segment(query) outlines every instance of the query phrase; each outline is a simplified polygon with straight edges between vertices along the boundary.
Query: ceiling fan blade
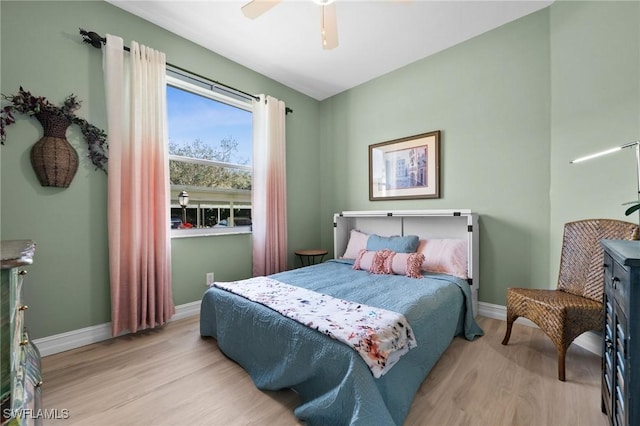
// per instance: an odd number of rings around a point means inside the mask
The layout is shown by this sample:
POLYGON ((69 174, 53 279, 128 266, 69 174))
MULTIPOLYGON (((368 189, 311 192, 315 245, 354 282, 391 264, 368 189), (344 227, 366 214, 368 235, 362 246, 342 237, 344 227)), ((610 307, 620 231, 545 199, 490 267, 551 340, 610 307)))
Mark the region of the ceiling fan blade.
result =
POLYGON ((269 10, 273 7, 277 5, 282 0, 253 0, 241 7, 242 12, 247 18, 254 19, 258 17, 269 10))
POLYGON ((329 50, 338 46, 337 20, 336 15, 335 2, 327 5, 322 5, 321 20, 321 33, 323 49, 329 50))

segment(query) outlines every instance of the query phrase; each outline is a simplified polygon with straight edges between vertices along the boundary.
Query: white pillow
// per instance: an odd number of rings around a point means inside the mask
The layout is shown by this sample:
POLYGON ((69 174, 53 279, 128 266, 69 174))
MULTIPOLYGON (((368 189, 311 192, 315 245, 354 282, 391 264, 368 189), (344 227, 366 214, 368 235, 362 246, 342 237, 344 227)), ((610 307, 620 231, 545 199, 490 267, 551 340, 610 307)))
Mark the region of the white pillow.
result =
POLYGON ((358 255, 361 250, 366 250, 367 243, 369 235, 356 230, 350 230, 350 238, 345 252, 342 258, 345 259, 355 259, 358 255))

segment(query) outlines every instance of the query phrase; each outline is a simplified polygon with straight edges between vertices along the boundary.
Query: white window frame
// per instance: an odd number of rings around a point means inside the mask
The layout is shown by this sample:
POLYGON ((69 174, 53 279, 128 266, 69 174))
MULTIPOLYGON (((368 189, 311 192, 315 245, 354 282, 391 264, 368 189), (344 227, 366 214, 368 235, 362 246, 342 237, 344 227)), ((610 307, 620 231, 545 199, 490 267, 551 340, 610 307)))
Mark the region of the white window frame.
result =
MULTIPOLYGON (((167 85, 216 101, 254 113, 251 100, 235 98, 216 91, 213 82, 211 88, 205 88, 170 75, 166 75, 166 81, 167 85)), ((234 226, 233 227, 178 229, 171 229, 171 238, 183 238, 237 234, 251 234, 251 226, 234 226)), ((213 160, 197 159, 175 155, 168 155, 170 161, 177 161, 236 169, 241 170, 253 171, 253 167, 241 164, 222 162, 213 160)), ((228 207, 231 211, 231 215, 230 219, 233 220, 233 208, 252 208, 251 199, 248 204, 245 202, 234 203, 234 200, 230 199, 228 207)), ((188 192, 194 188, 182 186, 171 186, 171 193, 175 192, 179 192, 184 189, 188 192)), ((198 201, 194 200, 193 202, 200 210, 200 204, 222 203, 222 201, 198 201)), ((175 208, 180 206, 172 202, 167 208, 175 208)), ((190 201, 190 208, 193 208, 190 201)))

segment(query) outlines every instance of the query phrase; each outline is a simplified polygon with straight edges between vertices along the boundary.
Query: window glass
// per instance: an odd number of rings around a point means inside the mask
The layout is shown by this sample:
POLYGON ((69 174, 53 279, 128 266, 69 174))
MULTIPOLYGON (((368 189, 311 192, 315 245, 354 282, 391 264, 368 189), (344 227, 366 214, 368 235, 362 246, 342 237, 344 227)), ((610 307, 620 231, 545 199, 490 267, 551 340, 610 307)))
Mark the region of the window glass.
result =
POLYGON ((171 228, 179 232, 185 229, 200 230, 205 234, 212 233, 248 232, 251 225, 252 135, 252 115, 250 102, 229 98, 210 90, 168 76, 167 94, 168 140, 171 193, 171 228), (189 193, 189 203, 183 208, 178 201, 178 194, 183 190, 189 193))

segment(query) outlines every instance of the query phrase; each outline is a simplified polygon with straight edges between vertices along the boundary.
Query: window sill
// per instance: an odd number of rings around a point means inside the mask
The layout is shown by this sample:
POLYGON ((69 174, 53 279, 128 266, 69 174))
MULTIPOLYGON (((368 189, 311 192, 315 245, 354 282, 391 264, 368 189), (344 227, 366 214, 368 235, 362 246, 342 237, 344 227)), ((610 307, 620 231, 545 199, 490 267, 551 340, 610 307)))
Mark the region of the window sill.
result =
POLYGON ((251 226, 239 226, 237 227, 227 228, 181 229, 171 229, 171 239, 200 237, 207 237, 227 235, 242 235, 251 234, 251 226))

